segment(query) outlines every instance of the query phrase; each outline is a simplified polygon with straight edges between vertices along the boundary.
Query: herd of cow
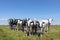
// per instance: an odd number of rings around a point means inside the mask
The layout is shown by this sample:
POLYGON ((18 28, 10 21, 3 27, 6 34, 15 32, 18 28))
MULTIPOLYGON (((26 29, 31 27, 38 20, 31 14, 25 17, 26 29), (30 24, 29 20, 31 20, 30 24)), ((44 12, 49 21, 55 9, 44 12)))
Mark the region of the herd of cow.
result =
POLYGON ((27 18, 23 19, 10 19, 9 20, 8 19, 9 23, 11 30, 16 30, 17 29, 27 33, 28 37, 30 34, 38 34, 38 36, 42 36, 44 32, 49 32, 50 28, 50 25, 53 20, 52 19, 40 20, 34 19, 27 18), (46 30, 45 31, 45 29, 46 29, 46 30))

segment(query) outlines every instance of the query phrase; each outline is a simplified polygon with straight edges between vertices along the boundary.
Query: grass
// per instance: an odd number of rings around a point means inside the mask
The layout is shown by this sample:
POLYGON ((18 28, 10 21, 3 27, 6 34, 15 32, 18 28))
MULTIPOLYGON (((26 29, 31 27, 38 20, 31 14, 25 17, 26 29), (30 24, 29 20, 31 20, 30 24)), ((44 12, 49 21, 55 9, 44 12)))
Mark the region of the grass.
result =
POLYGON ((0 27, 0 40, 60 40, 60 26, 58 25, 52 25, 50 28, 50 32, 48 33, 44 33, 43 37, 42 38, 37 36, 38 35, 34 35, 26 36, 26 32, 25 34, 24 32, 15 30, 15 31, 10 29, 8 26, 3 26, 5 25, 1 26, 0 27))

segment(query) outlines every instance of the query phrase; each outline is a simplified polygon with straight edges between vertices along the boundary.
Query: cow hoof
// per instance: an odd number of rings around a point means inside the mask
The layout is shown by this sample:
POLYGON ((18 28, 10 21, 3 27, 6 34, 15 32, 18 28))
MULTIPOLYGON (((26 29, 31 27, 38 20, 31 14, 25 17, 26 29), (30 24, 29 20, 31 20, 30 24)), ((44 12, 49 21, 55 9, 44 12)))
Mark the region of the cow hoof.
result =
POLYGON ((47 32, 46 30, 45 32, 47 32))
POLYGON ((39 32, 38 37, 40 37, 40 33, 39 32))
POLYGON ((29 32, 27 32, 27 36, 29 36, 29 32))

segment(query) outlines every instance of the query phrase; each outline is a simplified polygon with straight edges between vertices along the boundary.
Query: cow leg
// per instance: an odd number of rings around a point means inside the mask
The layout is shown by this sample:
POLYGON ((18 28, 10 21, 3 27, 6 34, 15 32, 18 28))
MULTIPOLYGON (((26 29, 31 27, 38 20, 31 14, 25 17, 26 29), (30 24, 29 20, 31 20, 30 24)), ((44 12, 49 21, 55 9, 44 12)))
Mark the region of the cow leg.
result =
POLYGON ((50 28, 50 24, 48 24, 47 28, 47 32, 49 32, 50 28))
POLYGON ((35 35, 37 32, 37 26, 35 26, 35 35))
POLYGON ((13 30, 14 29, 13 26, 14 25, 10 25, 10 29, 13 30))
POLYGON ((32 30, 31 34, 34 34, 34 26, 32 26, 32 30))
POLYGON ((45 32, 48 32, 48 27, 47 25, 45 32))
POLYGON ((13 28, 12 24, 10 27, 11 31, 13 28))
POLYGON ((16 25, 13 25, 13 29, 16 30, 16 25))
POLYGON ((49 22, 48 29, 48 33, 50 30, 50 24, 49 22))
POLYGON ((18 24, 18 30, 21 30, 21 26, 22 25, 18 24))
POLYGON ((30 30, 30 26, 28 26, 27 22, 26 24, 26 29, 25 30, 27 34, 27 36, 29 36, 30 30))
POLYGON ((29 36, 30 31, 30 27, 27 27, 27 36, 29 36))
POLYGON ((22 24, 22 30, 24 33, 24 26, 22 24))
POLYGON ((43 28, 40 28, 40 30, 38 34, 38 36, 41 36, 42 37, 44 30, 43 32, 43 28))

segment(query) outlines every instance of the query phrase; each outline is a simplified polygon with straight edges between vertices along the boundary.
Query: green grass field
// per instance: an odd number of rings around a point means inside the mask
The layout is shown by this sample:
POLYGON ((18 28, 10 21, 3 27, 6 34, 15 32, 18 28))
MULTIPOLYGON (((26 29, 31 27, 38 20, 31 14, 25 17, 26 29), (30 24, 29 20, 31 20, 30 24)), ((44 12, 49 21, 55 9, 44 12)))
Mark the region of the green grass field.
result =
POLYGON ((42 38, 37 36, 38 35, 34 35, 26 36, 26 32, 25 34, 24 32, 15 30, 15 31, 10 29, 8 26, 3 26, 5 25, 1 26, 0 27, 0 40, 60 40, 60 26, 57 25, 53 26, 50 27, 50 32, 48 33, 44 33, 43 37, 42 38))

